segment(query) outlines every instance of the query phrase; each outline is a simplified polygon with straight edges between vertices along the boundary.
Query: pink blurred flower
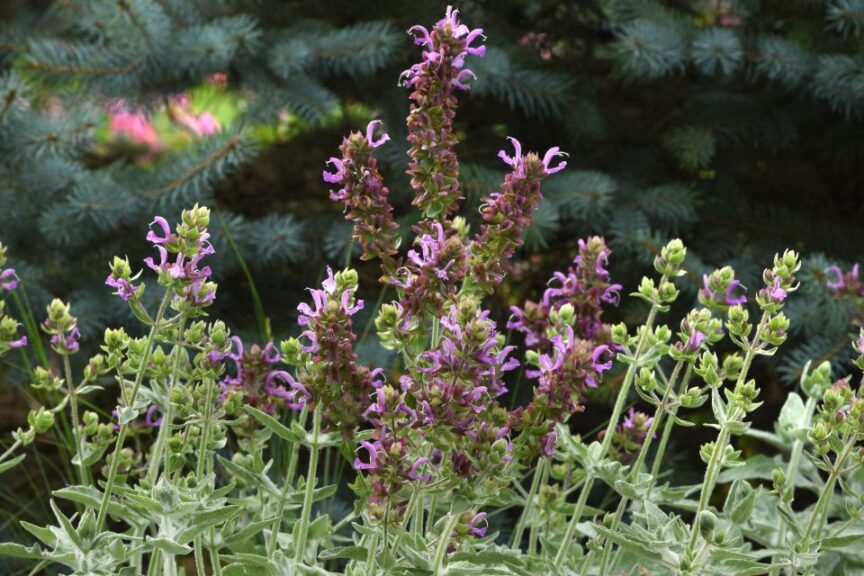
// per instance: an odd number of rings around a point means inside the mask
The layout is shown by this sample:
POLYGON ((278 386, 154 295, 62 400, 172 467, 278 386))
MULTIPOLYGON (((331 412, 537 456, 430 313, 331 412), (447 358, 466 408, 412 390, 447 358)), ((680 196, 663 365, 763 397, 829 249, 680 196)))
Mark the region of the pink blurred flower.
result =
POLYGON ((120 105, 115 111, 111 113, 109 128, 112 134, 118 137, 126 139, 145 145, 151 152, 155 152, 161 149, 162 145, 161 140, 155 129, 147 117, 143 112, 133 112, 120 105))

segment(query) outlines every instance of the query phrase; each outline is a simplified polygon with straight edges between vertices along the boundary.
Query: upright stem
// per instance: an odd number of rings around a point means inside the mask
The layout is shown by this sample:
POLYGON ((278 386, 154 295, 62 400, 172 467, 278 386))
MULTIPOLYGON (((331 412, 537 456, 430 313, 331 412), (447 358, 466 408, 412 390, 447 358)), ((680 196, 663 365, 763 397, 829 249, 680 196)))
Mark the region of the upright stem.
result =
MULTIPOLYGON (((707 509, 708 503, 713 492, 722 466, 722 459, 731 436, 728 427, 724 424, 721 428, 709 461, 701 491, 699 503, 691 528, 690 538, 686 552, 686 557, 691 558, 698 541, 701 522, 702 512, 707 509)), ((753 339, 747 347, 740 373, 736 382, 735 389, 739 388, 745 381, 756 350, 760 343, 761 334, 768 317, 768 312, 764 312, 758 325, 753 339)), ((730 403, 727 408, 725 421, 733 418, 737 409, 730 403)))
MULTIPOLYGON (((658 477, 663 458, 675 423, 674 418, 677 414, 681 404, 677 404, 671 408, 669 412, 672 417, 668 418, 664 424, 663 432, 652 463, 651 474, 654 478, 658 477)), ((689 365, 682 380, 678 390, 679 395, 684 392, 692 376, 692 365, 689 365)))
POLYGON ((16 440, 0 457, 0 464, 4 461, 12 454, 21 446, 21 440, 16 440))
MULTIPOLYGON (((796 439, 793 444, 788 465, 786 471, 786 487, 790 490, 794 490, 801 455, 803 451, 804 441, 800 439, 796 439)), ((776 548, 780 547, 785 539, 785 533, 784 524, 782 518, 778 516, 775 526, 775 534, 772 540, 772 545, 776 548)), ((810 395, 805 405, 805 413, 804 428, 809 428, 816 404, 816 398, 810 395)), ((778 569, 772 569, 770 574, 774 576, 778 573, 778 569)))
POLYGON ((73 437, 75 444, 78 462, 79 474, 82 484, 89 485, 90 483, 89 471, 84 461, 83 440, 81 436, 81 430, 78 411, 77 390, 73 379, 70 360, 69 356, 64 354, 63 359, 67 388, 67 392, 69 399, 73 437))
MULTIPOLYGON (((536 552, 537 542, 539 535, 539 523, 536 518, 535 518, 530 527, 529 537, 528 554, 533 554, 536 552)), ((539 471, 541 475, 539 485, 541 487, 545 485, 548 479, 549 469, 548 460, 546 460, 544 466, 542 466, 542 470, 539 471)), ((535 496, 532 501, 536 499, 535 496)))
MULTIPOLYGON (((637 457, 630 469, 628 476, 630 482, 636 481, 644 463, 647 454, 660 423, 666 411, 666 406, 672 391, 676 383, 684 362, 679 360, 676 364, 672 374, 666 386, 662 400, 656 407, 653 418, 637 457)), ((613 532, 617 530, 630 499, 622 495, 614 517, 609 529, 613 532)), ((607 569, 614 543, 607 538, 604 547, 600 567, 600 575, 605 574, 607 569)), ((666 422, 672 422, 671 418, 666 422)))
POLYGON ((439 576, 442 574, 441 569, 443 565, 450 539, 452 533, 459 520, 459 516, 451 511, 447 522, 444 527, 440 537, 434 560, 432 571, 433 576, 439 576))
MULTIPOLYGON (((614 407, 605 431, 599 457, 601 459, 607 455, 612 438, 614 430, 617 425, 626 402, 630 387, 633 381, 649 333, 653 328, 653 324, 659 309, 658 304, 653 304, 650 310, 637 344, 633 363, 629 365, 620 389, 618 393, 614 407)), ((559 549, 554 560, 555 567, 560 568, 563 562, 582 515, 595 479, 593 470, 587 470, 583 487, 559 549)))
MULTIPOLYGON (((213 400, 212 395, 214 383, 205 379, 204 384, 206 388, 204 412, 202 420, 202 428, 199 439, 198 454, 198 460, 196 468, 196 478, 199 485, 203 480, 208 467, 207 464, 212 456, 209 450, 213 400)), ((199 574, 205 575, 204 568, 203 535, 198 535, 194 540, 194 553, 196 565, 199 574)))
POLYGON ((543 456, 541 456, 535 469, 532 481, 526 501, 525 505, 515 527, 511 544, 511 548, 516 548, 520 547, 528 517, 533 510, 534 500, 539 489, 540 481, 542 473, 546 460, 543 456))
MULTIPOLYGON (((268 558, 272 559, 277 549, 278 535, 280 533, 287 497, 287 491, 293 485, 293 481, 299 456, 299 446, 294 445, 289 456, 289 466, 285 477, 283 480, 283 486, 277 508, 277 512, 271 530, 270 539, 268 543, 268 558)), ((299 424, 305 429, 306 422, 308 415, 308 406, 305 402, 299 417, 299 424)))
MULTIPOLYGON (((155 485, 163 458, 165 446, 172 433, 174 415, 173 413, 172 392, 177 383, 182 355, 185 326, 185 317, 181 317, 178 335, 178 342, 174 349, 175 356, 168 391, 167 405, 152 453, 149 464, 147 477, 151 485, 155 485)), ((167 470, 167 452, 165 458, 165 465, 167 470)))
MULTIPOLYGON (((104 524, 105 517, 119 466, 119 456, 128 432, 128 424, 121 423, 113 453, 103 496, 97 516, 96 527, 97 532, 101 531, 104 524)), ((153 343, 171 296, 171 291, 166 291, 147 338, 141 364, 137 373, 129 400, 130 408, 134 403, 152 354, 153 343)))
POLYGON ((303 505, 297 531, 297 540, 295 543, 295 561, 298 565, 303 559, 305 551, 308 526, 309 524, 315 486, 319 452, 319 438, 321 426, 321 416, 322 408, 320 403, 313 409, 313 437, 312 444, 310 448, 310 455, 308 471, 306 479, 305 491, 303 505))

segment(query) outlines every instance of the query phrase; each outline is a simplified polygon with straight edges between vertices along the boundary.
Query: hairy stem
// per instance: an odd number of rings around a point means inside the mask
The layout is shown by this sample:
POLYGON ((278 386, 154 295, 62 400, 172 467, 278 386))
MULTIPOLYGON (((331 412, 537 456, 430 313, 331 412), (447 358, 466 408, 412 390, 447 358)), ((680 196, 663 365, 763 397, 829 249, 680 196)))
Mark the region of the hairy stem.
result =
POLYGON ((297 540, 295 543, 295 562, 299 564, 303 559, 305 551, 307 534, 313 500, 317 469, 319 452, 319 438, 321 427, 322 406, 319 403, 313 410, 313 420, 312 441, 310 449, 310 454, 308 471, 306 479, 305 491, 303 505, 297 530, 297 540))
MULTIPOLYGON (((607 455, 615 427, 619 420, 628 396, 630 387, 635 377, 636 371, 649 333, 653 328, 654 321, 659 310, 659 304, 653 304, 641 332, 636 349, 633 363, 629 365, 620 389, 618 393, 614 407, 605 431, 599 457, 601 459, 607 455)), ((554 561, 555 568, 560 568, 566 555, 585 507, 595 479, 594 471, 587 471, 582 490, 554 561)))
MULTIPOLYGON (((97 532, 101 531, 104 524, 105 517, 119 467, 119 456, 128 432, 128 424, 121 423, 112 457, 104 493, 97 516, 96 527, 97 532)), ((152 354, 155 337, 171 297, 171 291, 166 291, 148 335, 141 363, 137 372, 130 398, 130 407, 134 404, 152 354)))
POLYGON ((436 552, 432 569, 433 576, 440 576, 442 574, 442 569, 450 539, 452 533, 459 520, 459 516, 451 511, 448 519, 439 538, 439 542, 436 552))
MULTIPOLYGON (((289 456, 289 466, 283 481, 283 487, 277 507, 277 511, 271 531, 270 538, 268 544, 268 558, 272 559, 277 549, 278 537, 281 529, 287 497, 288 490, 293 484, 294 477, 299 456, 299 446, 294 445, 289 456)), ((308 406, 305 402, 299 417, 299 424, 305 429, 308 413, 308 406)))
POLYGON ((91 483, 89 471, 84 461, 83 440, 81 434, 81 428, 79 418, 77 395, 77 390, 73 379, 70 360, 69 356, 64 354, 63 360, 67 390, 69 400, 72 430, 78 462, 80 480, 85 486, 91 483))

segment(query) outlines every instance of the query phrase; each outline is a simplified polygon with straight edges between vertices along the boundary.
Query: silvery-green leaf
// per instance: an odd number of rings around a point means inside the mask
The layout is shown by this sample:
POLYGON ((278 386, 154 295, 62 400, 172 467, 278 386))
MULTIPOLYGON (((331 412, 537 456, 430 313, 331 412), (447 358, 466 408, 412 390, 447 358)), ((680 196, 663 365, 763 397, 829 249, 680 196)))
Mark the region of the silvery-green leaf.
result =
POLYGON ((21 454, 7 461, 0 464, 0 474, 9 470, 13 468, 22 462, 25 458, 27 454, 21 454))
POLYGON ((128 406, 124 406, 118 408, 118 420, 121 425, 127 425, 133 421, 138 417, 139 413, 135 408, 128 406))
POLYGON ((182 555, 189 554, 193 550, 188 546, 177 543, 173 540, 166 537, 154 537, 147 540, 153 547, 169 554, 178 555, 182 555))

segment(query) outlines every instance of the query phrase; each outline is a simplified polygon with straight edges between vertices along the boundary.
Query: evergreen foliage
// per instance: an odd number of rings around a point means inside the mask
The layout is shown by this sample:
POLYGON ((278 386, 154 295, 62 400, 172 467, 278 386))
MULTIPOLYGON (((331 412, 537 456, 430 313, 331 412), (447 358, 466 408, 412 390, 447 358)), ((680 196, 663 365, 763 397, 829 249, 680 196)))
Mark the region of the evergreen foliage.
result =
MULTIPOLYGON (((37 306, 54 296, 75 297, 85 336, 127 312, 106 301, 108 287, 76 281, 99 277, 123 237, 140 234, 141 222, 155 212, 174 218, 182 206, 203 201, 214 207, 216 265, 222 290, 218 312, 236 311, 239 330, 252 330, 249 283, 238 263, 246 263, 276 325, 294 311, 278 309, 278 302, 292 302, 323 273, 325 263, 356 258, 359 252, 313 167, 326 155, 334 136, 372 117, 381 117, 394 140, 404 143, 405 90, 391 79, 412 60, 402 35, 411 23, 439 14, 444 3, 281 2, 273 0, 69 0, 62 2, 13 2, 4 7, 0 32, 0 234, 27 277, 26 288, 37 306), (184 138, 151 155, 106 134, 107 117, 119 99, 130 109, 171 116, 172 98, 199 90, 214 75, 223 75, 220 97, 239 101, 214 135, 184 138), (68 273, 68 251, 76 253, 74 283, 68 273), (225 237, 227 230, 238 240, 236 252, 225 237)), ((805 288, 789 309, 800 339, 777 357, 779 375, 791 383, 811 356, 845 358, 852 352, 843 343, 852 313, 824 290, 824 269, 832 263, 851 264, 860 254, 862 205, 856 192, 862 186, 864 77, 859 1, 759 3, 745 0, 530 2, 470 0, 459 8, 492 36, 486 56, 474 65, 477 76, 457 125, 469 224, 478 227, 480 198, 496 187, 502 172, 488 160, 506 134, 560 145, 571 154, 569 171, 550 184, 522 252, 540 266, 523 274, 526 293, 575 252, 575 238, 588 233, 604 234, 617 254, 613 271, 625 286, 632 286, 668 237, 680 234, 691 248, 685 291, 694 299, 704 273, 719 262, 732 261, 747 287, 758 283, 757 257, 791 244, 803 252, 805 288)), ((381 160, 402 230, 410 229, 410 195, 401 144, 382 151, 381 160)), ((510 295, 502 296, 496 309, 506 311, 510 295)))

